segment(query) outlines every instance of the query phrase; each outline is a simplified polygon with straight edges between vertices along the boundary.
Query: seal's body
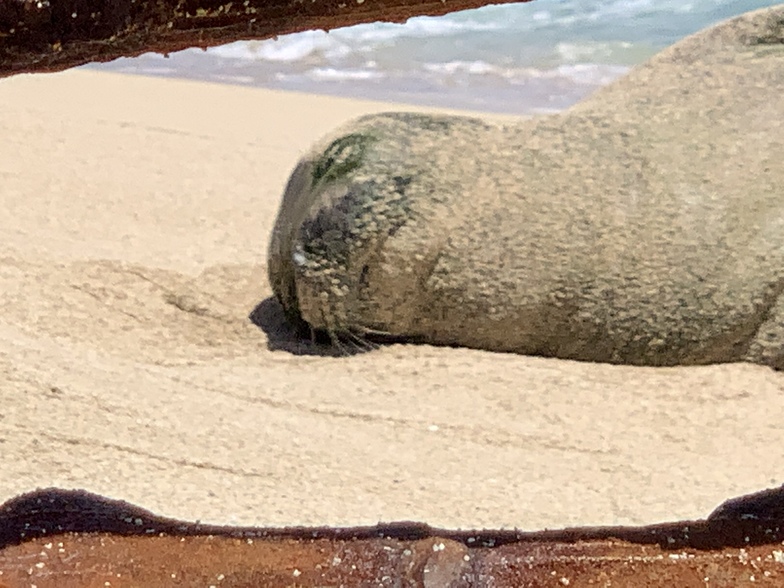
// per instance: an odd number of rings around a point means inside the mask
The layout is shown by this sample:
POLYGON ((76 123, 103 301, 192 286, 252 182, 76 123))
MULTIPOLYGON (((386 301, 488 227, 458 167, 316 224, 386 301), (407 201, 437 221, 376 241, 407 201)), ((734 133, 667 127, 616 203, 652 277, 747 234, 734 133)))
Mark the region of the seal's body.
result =
POLYGON ((695 364, 747 360, 784 368, 784 5, 738 17, 684 40, 566 113, 502 125, 469 118, 407 114, 378 115, 361 118, 318 146, 296 167, 287 188, 270 247, 269 272, 273 290, 289 314, 331 334, 384 334, 424 342, 583 360, 649 365, 695 364))

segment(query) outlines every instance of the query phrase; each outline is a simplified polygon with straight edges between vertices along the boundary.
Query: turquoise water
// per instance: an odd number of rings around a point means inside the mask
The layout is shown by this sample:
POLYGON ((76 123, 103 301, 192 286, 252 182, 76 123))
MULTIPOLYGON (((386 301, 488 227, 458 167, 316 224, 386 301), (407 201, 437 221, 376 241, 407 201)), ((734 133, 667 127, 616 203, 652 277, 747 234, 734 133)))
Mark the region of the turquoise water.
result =
POLYGON ((276 40, 240 42, 206 50, 188 50, 165 57, 150 54, 91 67, 147 75, 178 76, 227 83, 501 112, 530 113, 563 109, 680 38, 733 15, 779 3, 771 0, 536 0, 530 3, 489 6, 439 17, 418 17, 405 24, 374 23, 325 32, 315 31, 283 36, 276 40))

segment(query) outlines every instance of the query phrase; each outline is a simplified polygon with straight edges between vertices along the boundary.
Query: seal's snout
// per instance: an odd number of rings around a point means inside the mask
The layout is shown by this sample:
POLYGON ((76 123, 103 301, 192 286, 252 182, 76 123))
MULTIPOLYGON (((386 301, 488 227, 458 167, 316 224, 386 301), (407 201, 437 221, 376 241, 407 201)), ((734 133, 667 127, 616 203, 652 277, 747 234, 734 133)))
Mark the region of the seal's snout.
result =
POLYGON ((342 306, 341 301, 347 291, 345 270, 348 266, 352 248, 362 236, 363 206, 372 187, 354 180, 364 161, 368 148, 375 140, 372 134, 355 130, 341 135, 317 147, 298 163, 287 184, 269 248, 268 273, 273 292, 283 307, 288 320, 301 328, 304 324, 315 330, 336 328, 337 321, 333 320, 342 306))
POLYGON ((335 201, 333 205, 327 208, 321 208, 314 216, 304 219, 299 229, 294 236, 294 252, 301 254, 297 256, 301 266, 307 265, 309 261, 324 264, 330 260, 339 261, 345 260, 349 253, 351 239, 356 238, 358 234, 356 214, 357 194, 351 190, 345 192, 340 190, 341 196, 329 198, 335 201))
POLYGON ((408 193, 415 171, 405 160, 400 168, 390 164, 398 150, 386 136, 389 124, 399 124, 394 117, 377 116, 360 119, 346 132, 324 142, 300 162, 288 183, 274 231, 270 249, 269 274, 273 290, 292 321, 305 321, 315 330, 322 330, 337 334, 356 328, 370 285, 380 248, 411 218, 408 193))

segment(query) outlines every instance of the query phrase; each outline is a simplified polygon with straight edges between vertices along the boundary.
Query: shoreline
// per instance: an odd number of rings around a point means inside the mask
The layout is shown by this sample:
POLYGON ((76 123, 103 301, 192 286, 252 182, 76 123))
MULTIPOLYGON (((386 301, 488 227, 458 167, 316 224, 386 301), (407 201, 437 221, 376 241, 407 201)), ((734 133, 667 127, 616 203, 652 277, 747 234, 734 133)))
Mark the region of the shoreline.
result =
POLYGON ((297 88, 286 88, 257 83, 247 76, 231 75, 190 74, 189 72, 157 73, 152 69, 148 71, 127 71, 90 64, 77 69, 88 71, 166 80, 177 80, 275 92, 282 92, 319 97, 327 97, 392 105, 399 109, 447 110, 468 115, 480 115, 503 118, 510 117, 527 118, 561 112, 587 98, 606 84, 596 84, 587 89, 576 91, 579 99, 575 98, 572 103, 561 107, 547 107, 535 105, 542 102, 541 96, 536 99, 515 87, 495 85, 486 90, 477 87, 467 88, 452 88, 402 91, 393 79, 384 84, 360 85, 356 83, 347 84, 323 82, 300 83, 297 88))

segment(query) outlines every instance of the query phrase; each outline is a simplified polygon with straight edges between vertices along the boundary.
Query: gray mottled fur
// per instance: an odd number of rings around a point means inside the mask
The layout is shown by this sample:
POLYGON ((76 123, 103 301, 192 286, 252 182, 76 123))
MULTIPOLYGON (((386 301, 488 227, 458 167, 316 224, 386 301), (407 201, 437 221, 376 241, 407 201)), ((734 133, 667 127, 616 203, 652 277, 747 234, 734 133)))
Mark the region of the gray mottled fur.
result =
POLYGON ((386 334, 432 343, 594 361, 648 365, 698 364, 746 360, 784 368, 784 5, 740 16, 681 41, 565 113, 502 125, 471 118, 389 113, 361 118, 318 145, 294 170, 285 194, 270 246, 269 273, 274 292, 290 316, 333 334, 386 334))

